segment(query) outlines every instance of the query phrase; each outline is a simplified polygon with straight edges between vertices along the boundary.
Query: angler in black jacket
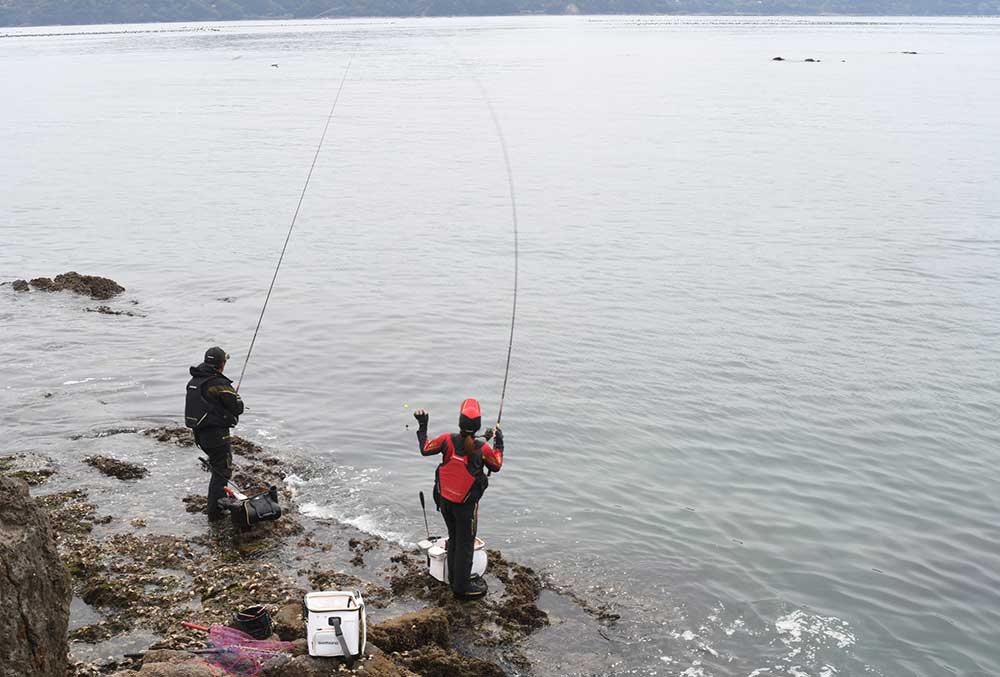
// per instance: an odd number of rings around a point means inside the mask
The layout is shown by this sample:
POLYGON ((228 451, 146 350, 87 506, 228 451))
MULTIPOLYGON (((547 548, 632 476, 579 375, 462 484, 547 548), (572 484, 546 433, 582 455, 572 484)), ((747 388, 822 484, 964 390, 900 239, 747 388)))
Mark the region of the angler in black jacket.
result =
POLYGON ((225 488, 232 475, 232 455, 230 441, 230 427, 236 425, 239 417, 244 412, 244 404, 232 385, 232 381, 222 374, 230 355, 218 347, 213 347, 206 351, 203 364, 190 368, 191 379, 188 383, 185 410, 185 423, 193 432, 196 444, 207 454, 212 470, 208 493, 208 517, 211 522, 221 518, 225 515, 218 505, 218 500, 225 497, 225 488))

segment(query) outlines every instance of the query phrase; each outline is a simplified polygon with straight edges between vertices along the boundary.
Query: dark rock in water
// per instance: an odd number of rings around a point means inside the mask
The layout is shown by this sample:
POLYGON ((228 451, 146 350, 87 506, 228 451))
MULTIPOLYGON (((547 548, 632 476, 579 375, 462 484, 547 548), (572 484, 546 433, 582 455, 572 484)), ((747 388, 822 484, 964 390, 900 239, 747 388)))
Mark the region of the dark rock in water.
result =
POLYGON ((185 510, 189 513, 198 513, 207 514, 207 506, 208 504, 206 495, 190 495, 181 500, 186 505, 185 510))
POLYGON ((192 431, 187 428, 177 428, 161 427, 157 428, 147 429, 141 432, 146 436, 151 437, 162 443, 174 443, 186 447, 194 446, 194 439, 192 431))
POLYGON ((122 584, 120 580, 110 577, 97 576, 89 578, 82 592, 81 597, 86 604, 98 607, 125 608, 138 601, 140 597, 138 591, 122 584))
POLYGON ((0 578, 0 605, 3 609, 4 619, 0 624, 0 654, 3 658, 0 670, 4 675, 30 675, 34 677, 63 677, 66 669, 68 648, 67 635, 71 591, 69 575, 59 558, 50 524, 43 510, 30 498, 27 485, 18 479, 0 477, 0 560, 0 569, 5 572, 0 578))
POLYGON ((46 277, 32 279, 29 284, 36 289, 50 292, 67 290, 90 297, 96 300, 107 300, 125 291, 126 289, 111 279, 96 276, 82 275, 75 272, 68 272, 57 276, 54 280, 46 277))
POLYGON ((69 633, 69 639, 73 641, 94 644, 102 642, 123 632, 128 629, 127 624, 116 620, 103 620, 96 623, 78 628, 69 633))
POLYGON ((26 280, 21 279, 15 280, 12 284, 12 288, 14 291, 23 292, 29 291, 29 284, 26 280))
POLYGON ((148 471, 145 467, 110 457, 96 455, 84 459, 84 462, 97 469, 105 475, 122 480, 141 479, 147 475, 148 471))
POLYGON ((102 305, 95 308, 85 308, 86 312, 92 312, 107 315, 135 317, 143 317, 145 316, 129 311, 115 311, 110 306, 102 305))
MULTIPOLYGON (((172 442, 185 447, 194 446, 194 438, 191 430, 187 428, 178 428, 160 427, 142 431, 144 435, 155 438, 158 442, 172 442)), ((234 435, 230 441, 233 453, 251 459, 255 459, 263 455, 263 450, 259 445, 234 435)))
MULTIPOLYGON (((87 500, 88 496, 87 492, 82 490, 73 490, 54 494, 48 494, 37 499, 38 505, 47 511, 52 528, 59 534, 82 534, 91 532, 96 518, 96 506, 87 500)), ((72 566, 68 565, 72 574, 72 566)))
POLYGON ((785 61, 785 59, 784 58, 780 56, 777 56, 773 58, 772 61, 785 61))
POLYGON ((429 645, 435 645, 445 648, 450 647, 450 631, 448 618, 443 609, 433 607, 400 616, 368 628, 368 640, 387 653, 410 651, 429 645))
POLYGON ((43 483, 56 472, 55 465, 51 459, 40 455, 21 453, 0 458, 0 475, 17 478, 26 482, 31 486, 36 486, 43 483))
POLYGON ((901 53, 909 55, 916 55, 919 53, 915 51, 904 51, 901 53))
POLYGON ((820 60, 812 58, 806 58, 804 61, 807 63, 818 63, 821 61, 820 60))

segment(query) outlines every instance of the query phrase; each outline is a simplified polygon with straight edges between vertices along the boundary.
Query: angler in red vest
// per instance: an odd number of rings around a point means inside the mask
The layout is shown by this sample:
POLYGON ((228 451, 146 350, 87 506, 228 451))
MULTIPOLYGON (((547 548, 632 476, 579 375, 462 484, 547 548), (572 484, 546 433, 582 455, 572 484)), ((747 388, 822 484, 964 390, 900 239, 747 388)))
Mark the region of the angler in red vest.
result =
POLYGON ((461 405, 459 421, 459 433, 447 433, 428 441, 427 434, 429 415, 423 408, 413 413, 419 424, 417 435, 423 457, 442 453, 442 460, 436 471, 434 494, 435 502, 447 525, 448 533, 447 561, 450 584, 454 595, 461 599, 477 599, 486 595, 487 583, 479 576, 471 576, 478 517, 478 503, 489 483, 485 469, 499 473, 503 460, 503 435, 498 426, 493 433, 494 447, 475 437, 481 426, 481 411, 479 403, 474 399, 467 399, 461 405))

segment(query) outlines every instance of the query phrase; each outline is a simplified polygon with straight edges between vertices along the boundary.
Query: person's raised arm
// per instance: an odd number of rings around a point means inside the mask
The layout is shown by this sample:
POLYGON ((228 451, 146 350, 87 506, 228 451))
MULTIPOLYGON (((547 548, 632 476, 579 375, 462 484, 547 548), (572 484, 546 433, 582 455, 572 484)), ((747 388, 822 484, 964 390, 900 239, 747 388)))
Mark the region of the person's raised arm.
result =
POLYGON ((425 409, 420 409, 413 413, 418 423, 417 438, 422 456, 430 456, 441 452, 444 445, 444 440, 447 436, 446 434, 429 441, 427 440, 428 432, 429 413, 425 409))

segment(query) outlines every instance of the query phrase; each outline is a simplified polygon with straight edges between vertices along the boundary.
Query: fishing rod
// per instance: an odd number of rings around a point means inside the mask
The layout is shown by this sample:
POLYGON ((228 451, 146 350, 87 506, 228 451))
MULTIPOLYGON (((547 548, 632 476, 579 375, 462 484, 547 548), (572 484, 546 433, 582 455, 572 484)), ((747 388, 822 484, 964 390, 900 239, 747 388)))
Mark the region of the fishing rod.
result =
POLYGON ((343 89, 354 57, 355 52, 352 52, 344 71, 331 107, 321 136, 291 220, 281 252, 251 341, 235 390, 238 392, 247 368, 268 304, 294 228, 299 214, 312 176, 343 89))
POLYGON ((500 399, 496 426, 499 426, 502 416, 510 368, 516 318, 518 285, 518 259, 519 255, 518 220, 516 195, 511 164, 508 149, 499 118, 485 87, 475 74, 474 79, 490 112, 501 147, 507 175, 511 209, 511 217, 513 229, 514 265, 513 288, 513 295, 510 331, 502 390, 500 399))
MULTIPOLYGON (((438 36, 439 40, 445 44, 466 69, 477 87, 486 106, 489 111, 501 150, 506 171, 511 211, 511 220, 513 231, 513 248, 514 260, 513 293, 510 330, 503 381, 497 416, 496 427, 499 427, 502 417, 506 391, 509 376, 516 318, 518 289, 519 257, 518 214, 515 186, 508 148, 499 116, 485 86, 478 76, 474 68, 443 38, 438 36)), ((484 437, 489 440, 492 436, 492 430, 488 430, 484 437)))

